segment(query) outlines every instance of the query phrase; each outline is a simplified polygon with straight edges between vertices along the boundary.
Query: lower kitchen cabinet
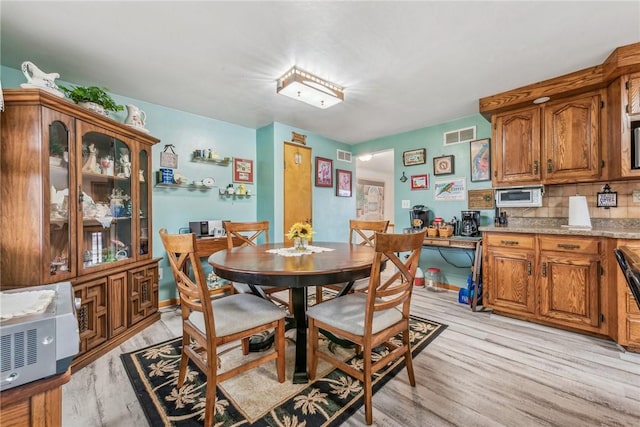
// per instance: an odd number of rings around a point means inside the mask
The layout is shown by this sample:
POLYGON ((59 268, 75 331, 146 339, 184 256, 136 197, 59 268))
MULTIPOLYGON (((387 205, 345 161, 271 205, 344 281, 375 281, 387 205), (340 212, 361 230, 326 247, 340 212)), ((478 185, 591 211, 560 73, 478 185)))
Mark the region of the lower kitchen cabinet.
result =
MULTIPOLYGON (((617 308, 617 327, 612 335, 619 344, 632 351, 640 352, 640 311, 628 286, 624 276, 613 259, 611 262, 616 271, 616 275, 617 297, 615 301, 617 308)), ((611 254, 614 247, 618 247, 625 246, 633 249, 640 253, 640 240, 635 240, 617 239, 610 249, 611 254)))
POLYGON ((608 296, 606 287, 601 286, 603 270, 602 266, 603 254, 601 237, 583 237, 490 232, 484 232, 485 261, 483 275, 488 307, 498 312, 551 325, 608 335, 608 324, 604 322, 607 305, 602 303, 608 296))

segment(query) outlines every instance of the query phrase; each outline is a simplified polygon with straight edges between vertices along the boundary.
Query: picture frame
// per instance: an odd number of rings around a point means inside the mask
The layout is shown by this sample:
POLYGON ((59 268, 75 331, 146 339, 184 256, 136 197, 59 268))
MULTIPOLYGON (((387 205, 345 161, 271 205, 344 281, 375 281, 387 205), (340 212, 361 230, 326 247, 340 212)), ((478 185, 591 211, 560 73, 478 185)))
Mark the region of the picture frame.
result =
POLYGON ((254 183, 254 175, 253 160, 247 159, 237 158, 233 157, 233 182, 246 183, 254 183))
POLYGON ((491 180, 491 167, 490 144, 490 138, 483 139, 475 140, 470 142, 470 179, 472 182, 485 181, 491 180))
POLYGON ((454 173, 454 163, 455 155, 444 155, 446 156, 434 157, 433 160, 433 165, 434 175, 446 175, 454 173))
POLYGON ((609 185, 607 183, 604 187, 602 192, 597 192, 597 207, 602 207, 606 209, 613 207, 617 207, 617 192, 612 192, 609 185))
POLYGON ((425 147, 420 149, 416 149, 403 152, 403 162, 404 166, 410 166, 424 164, 426 163, 426 151, 425 147))
POLYGON ((315 186, 320 187, 333 187, 333 160, 321 157, 315 157, 315 186))
POLYGON ((425 190, 429 188, 429 185, 428 174, 421 174, 419 175, 412 175, 410 180, 411 184, 411 190, 425 190))
POLYGON ((336 169, 336 196, 343 197, 352 197, 352 172, 346 170, 336 169))

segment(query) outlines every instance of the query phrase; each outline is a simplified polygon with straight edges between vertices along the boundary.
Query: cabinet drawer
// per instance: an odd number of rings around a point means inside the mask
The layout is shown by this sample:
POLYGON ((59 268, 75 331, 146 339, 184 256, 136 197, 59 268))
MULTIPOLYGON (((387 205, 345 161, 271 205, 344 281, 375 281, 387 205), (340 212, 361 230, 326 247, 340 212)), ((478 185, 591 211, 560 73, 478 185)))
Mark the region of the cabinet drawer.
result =
POLYGON ((532 235, 512 233, 486 233, 486 239, 485 246, 509 248, 533 249, 535 245, 535 237, 532 235))
POLYGON ((597 238, 579 238, 568 236, 540 236, 540 251, 576 252, 582 255, 587 254, 600 254, 600 240, 597 238))

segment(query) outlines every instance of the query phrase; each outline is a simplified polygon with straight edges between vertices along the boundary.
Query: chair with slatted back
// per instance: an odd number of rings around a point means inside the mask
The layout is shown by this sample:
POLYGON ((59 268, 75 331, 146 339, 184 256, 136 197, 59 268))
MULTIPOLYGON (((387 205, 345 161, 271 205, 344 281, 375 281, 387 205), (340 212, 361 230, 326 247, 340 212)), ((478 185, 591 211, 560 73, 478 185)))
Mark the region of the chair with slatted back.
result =
POLYGON ((366 424, 372 424, 372 375, 394 360, 404 357, 410 384, 415 388, 415 382, 409 336, 409 314, 414 278, 420 257, 425 231, 413 234, 394 234, 378 233, 375 242, 375 253, 368 284, 367 292, 358 292, 342 296, 313 306, 307 311, 309 336, 309 349, 308 368, 310 381, 314 379, 316 374, 318 359, 327 361, 364 383, 364 393, 366 424), (342 337, 356 344, 356 351, 362 351, 363 363, 362 371, 350 364, 339 359, 331 352, 318 350, 319 330, 327 331, 332 334, 342 337), (397 271, 387 279, 381 279, 382 264, 392 262, 397 271), (372 349, 382 345, 388 349, 388 353, 375 362, 371 360, 372 349), (403 262, 397 254, 403 252, 410 252, 408 258, 403 262), (402 334, 402 340, 394 339, 397 334, 402 334))
MULTIPOLYGON (((226 230, 227 242, 227 249, 231 250, 235 247, 240 247, 248 245, 255 246, 259 240, 269 244, 269 221, 247 222, 239 222, 225 221, 224 226, 226 230), (237 241, 234 247, 234 237, 237 241), (238 240, 243 243, 237 244, 238 240)), ((283 305, 289 308, 289 312, 292 313, 291 300, 291 292, 290 288, 270 286, 262 286, 261 289, 267 298, 283 305), (275 294, 285 291, 290 295, 287 301, 275 294)), ((239 283, 234 283, 235 290, 241 293, 247 293, 252 292, 247 284, 239 283)))
POLYGON ((282 383, 285 379, 285 313, 270 302, 251 294, 235 294, 220 298, 211 299, 200 260, 196 254, 196 243, 194 233, 169 235, 164 227, 159 233, 167 254, 179 293, 183 332, 182 343, 182 352, 177 387, 181 388, 184 384, 189 358, 200 368, 207 378, 204 423, 206 427, 214 425, 216 388, 218 383, 269 361, 276 360, 278 382, 282 383), (244 355, 248 352, 249 338, 253 335, 274 329, 275 341, 275 350, 266 353, 260 357, 251 359, 246 363, 223 372, 218 372, 217 361, 217 352, 219 346, 235 341, 241 341, 244 355), (187 274, 190 266, 194 279, 187 274))
MULTIPOLYGON (((389 220, 357 220, 351 219, 349 222, 350 226, 349 241, 352 243, 362 245, 366 245, 374 247, 375 243, 375 237, 376 233, 386 233, 389 224, 389 220)), ((320 286, 316 287, 316 300, 318 304, 324 300, 323 288, 328 288, 339 292, 343 285, 329 285, 327 286, 320 286)), ((353 287, 352 290, 361 289, 364 285, 366 288, 366 279, 361 282, 356 282, 353 287)))

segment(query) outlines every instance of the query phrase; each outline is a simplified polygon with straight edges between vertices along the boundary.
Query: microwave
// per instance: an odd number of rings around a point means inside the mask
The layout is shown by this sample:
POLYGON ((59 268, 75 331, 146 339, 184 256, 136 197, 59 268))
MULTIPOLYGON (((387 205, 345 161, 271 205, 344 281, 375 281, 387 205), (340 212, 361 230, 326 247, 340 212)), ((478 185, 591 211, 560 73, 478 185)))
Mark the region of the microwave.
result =
POLYGON ((530 187, 515 187, 495 189, 495 195, 496 207, 502 208, 513 207, 538 207, 542 206, 542 197, 544 193, 544 186, 532 186, 530 187))

